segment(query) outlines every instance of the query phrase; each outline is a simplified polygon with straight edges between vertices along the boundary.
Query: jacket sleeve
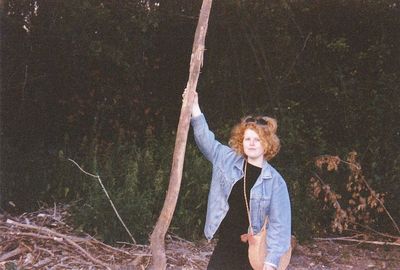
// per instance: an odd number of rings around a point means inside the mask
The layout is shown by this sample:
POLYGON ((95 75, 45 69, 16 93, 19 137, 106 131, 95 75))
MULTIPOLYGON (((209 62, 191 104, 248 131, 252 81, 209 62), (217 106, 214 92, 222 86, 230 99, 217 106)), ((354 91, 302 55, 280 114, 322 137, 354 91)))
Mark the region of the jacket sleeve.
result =
POLYGON ((291 210, 289 196, 286 184, 284 180, 280 176, 273 188, 270 207, 269 224, 267 232, 267 255, 265 263, 275 267, 276 269, 279 264, 281 256, 288 250, 290 246, 291 236, 291 210))
POLYGON ((191 123, 194 130, 194 135, 196 143, 199 149, 205 157, 208 160, 214 164, 216 164, 217 160, 221 158, 225 154, 230 151, 233 151, 227 146, 222 144, 215 139, 214 133, 210 131, 207 123, 205 118, 203 114, 198 116, 191 119, 191 123))

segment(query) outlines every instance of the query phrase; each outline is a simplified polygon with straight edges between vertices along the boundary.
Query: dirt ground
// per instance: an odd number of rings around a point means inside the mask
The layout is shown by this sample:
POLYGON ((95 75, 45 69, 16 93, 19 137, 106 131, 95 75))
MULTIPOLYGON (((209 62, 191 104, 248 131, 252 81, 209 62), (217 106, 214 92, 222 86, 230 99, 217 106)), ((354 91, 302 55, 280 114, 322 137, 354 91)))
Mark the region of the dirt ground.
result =
POLYGON ((358 244, 341 243, 330 241, 314 241, 316 242, 297 246, 293 253, 289 269, 329 269, 333 270, 346 269, 360 270, 369 269, 400 269, 400 247, 393 247, 362 244, 356 243, 358 244))
MULTIPOLYGON (((287 270, 320 269, 335 270, 350 269, 354 270, 375 269, 387 269, 400 270, 400 246, 384 246, 367 244, 353 243, 342 243, 335 241, 313 241, 308 243, 297 244, 293 252, 290 264, 287 270)), ((211 255, 213 247, 209 245, 199 246, 198 252, 207 252, 206 259, 211 255)), ((183 266, 171 265, 171 269, 192 269, 194 268, 183 266)), ((197 269, 205 269, 207 264, 203 264, 197 269)))

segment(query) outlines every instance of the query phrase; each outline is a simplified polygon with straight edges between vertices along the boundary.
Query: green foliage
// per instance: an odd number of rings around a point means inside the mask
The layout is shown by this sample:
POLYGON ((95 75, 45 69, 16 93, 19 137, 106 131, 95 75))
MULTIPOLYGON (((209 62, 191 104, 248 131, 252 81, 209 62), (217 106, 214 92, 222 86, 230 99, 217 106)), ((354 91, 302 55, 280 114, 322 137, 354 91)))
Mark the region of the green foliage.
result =
MULTIPOLYGON (((84 175, 64 158, 73 158, 90 172, 99 174, 125 220, 138 238, 144 239, 151 230, 163 204, 169 174, 173 140, 181 103, 181 95, 186 83, 192 45, 200 3, 196 1, 62 1, 9 1, 1 11, 2 33, 1 136, 0 200, 2 208, 14 209, 7 203, 13 200, 18 211, 35 209, 39 201, 77 201, 76 222, 107 240, 129 239, 116 218, 96 180, 84 175)), ((400 57, 399 6, 389 0, 311 1, 214 1, 207 35, 205 59, 198 87, 200 103, 212 129, 225 144, 233 124, 245 114, 265 114, 277 118, 282 146, 280 154, 272 161, 287 181, 291 195, 293 214, 293 231, 300 238, 305 238, 316 232, 321 232, 329 221, 318 212, 307 189, 313 157, 328 154, 342 156, 352 150, 358 152, 365 177, 378 192, 388 192, 384 203, 398 222, 400 209, 396 196, 400 191, 400 143, 400 106, 400 57)), ((186 237, 199 237, 204 219, 210 167, 192 145, 188 145, 181 192, 172 225, 174 231, 186 237)), ((376 225, 386 229, 385 220, 378 220, 376 225)))
MULTIPOLYGON (((86 171, 99 175, 103 183, 120 215, 136 239, 142 242, 146 241, 158 217, 163 205, 168 184, 173 148, 173 134, 167 134, 161 139, 156 139, 150 134, 141 147, 127 142, 105 146, 88 144, 84 140, 81 147, 87 154, 82 162, 86 171)), ((75 198, 69 198, 75 201, 73 208, 73 218, 77 229, 92 233, 108 242, 123 241, 130 241, 128 235, 113 210, 97 179, 86 175, 79 171, 76 166, 64 159, 61 167, 65 167, 56 177, 60 180, 54 190, 61 192, 65 190, 74 190, 75 198), (65 181, 72 178, 76 181, 65 181)), ((188 238, 193 239, 199 238, 202 234, 203 223, 207 198, 210 173, 210 167, 194 146, 189 144, 187 148, 187 155, 182 183, 182 188, 177 207, 171 227, 171 231, 188 238)))
MULTIPOLYGON (((160 206, 158 199, 161 195, 160 191, 165 188, 165 172, 160 165, 161 156, 156 153, 164 153, 163 149, 158 149, 151 138, 141 150, 136 145, 125 142, 120 142, 109 144, 92 139, 81 143, 81 150, 86 153, 82 162, 86 171, 99 175, 105 188, 109 194, 124 221, 132 232, 139 240, 143 241, 153 225, 155 216, 154 210, 160 206), (90 141, 95 143, 87 143, 90 141)), ((74 184, 79 186, 77 197, 78 202, 74 208, 74 220, 80 229, 94 233, 100 238, 110 242, 121 240, 129 241, 129 237, 120 223, 97 179, 82 174, 83 182, 74 184)), ((75 166, 70 164, 70 171, 77 170, 75 166)))

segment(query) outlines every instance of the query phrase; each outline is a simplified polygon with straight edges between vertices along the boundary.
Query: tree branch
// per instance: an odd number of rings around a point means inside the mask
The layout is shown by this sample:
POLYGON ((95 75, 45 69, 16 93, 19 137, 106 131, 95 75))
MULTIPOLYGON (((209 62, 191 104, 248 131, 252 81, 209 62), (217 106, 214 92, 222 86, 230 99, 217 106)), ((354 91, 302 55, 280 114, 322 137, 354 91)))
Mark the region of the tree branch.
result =
POLYGON ((151 269, 158 270, 162 270, 166 268, 165 242, 165 236, 171 221, 176 205, 180 188, 185 153, 190 121, 191 109, 193 105, 194 97, 194 93, 196 89, 201 67, 203 64, 203 57, 205 45, 205 38, 207 30, 210 11, 211 9, 212 0, 203 0, 194 40, 192 51, 189 73, 189 77, 186 88, 186 93, 183 100, 177 131, 172 165, 169 182, 169 186, 162 210, 152 234, 150 238, 150 248, 153 255, 153 259, 151 269))

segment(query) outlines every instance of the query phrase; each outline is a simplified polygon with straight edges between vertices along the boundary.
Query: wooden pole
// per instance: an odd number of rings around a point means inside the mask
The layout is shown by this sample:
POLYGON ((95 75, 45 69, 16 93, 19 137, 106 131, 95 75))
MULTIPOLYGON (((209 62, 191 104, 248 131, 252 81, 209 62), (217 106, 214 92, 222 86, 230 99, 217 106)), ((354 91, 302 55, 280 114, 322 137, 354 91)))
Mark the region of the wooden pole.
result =
POLYGON ((166 269, 165 241, 165 236, 170 224, 176 205, 181 183, 183 166, 190 121, 192 108, 194 99, 194 93, 196 89, 201 67, 203 64, 203 57, 205 46, 205 38, 207 30, 210 11, 211 10, 212 0, 203 0, 194 40, 191 57, 189 76, 183 101, 178 125, 172 164, 168 189, 162 210, 155 227, 150 238, 150 247, 153 257, 150 269, 159 270, 166 269))

